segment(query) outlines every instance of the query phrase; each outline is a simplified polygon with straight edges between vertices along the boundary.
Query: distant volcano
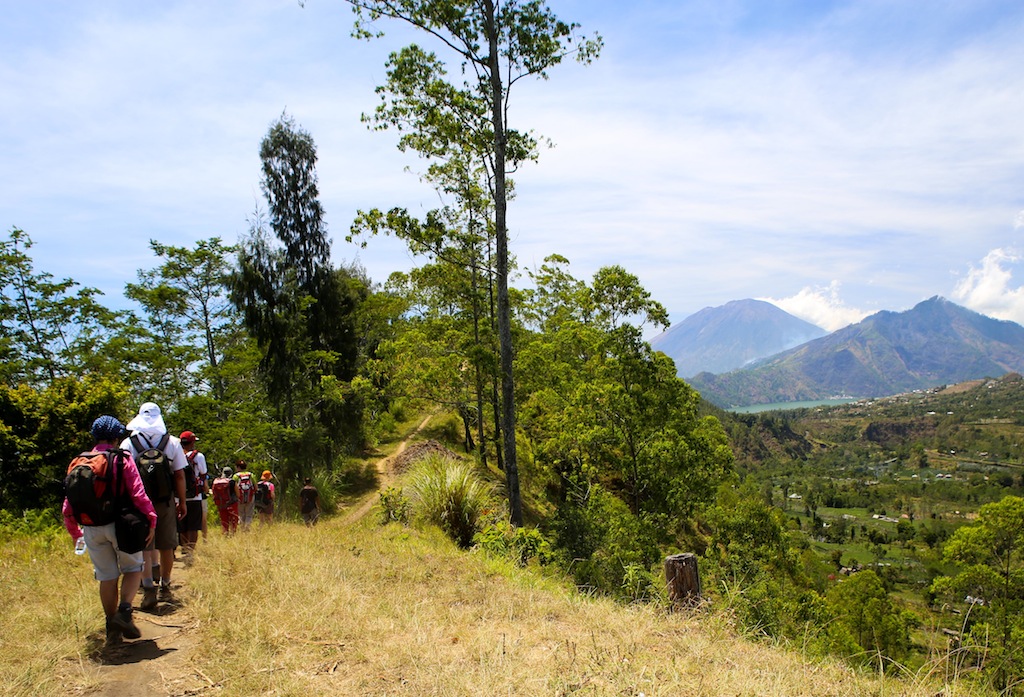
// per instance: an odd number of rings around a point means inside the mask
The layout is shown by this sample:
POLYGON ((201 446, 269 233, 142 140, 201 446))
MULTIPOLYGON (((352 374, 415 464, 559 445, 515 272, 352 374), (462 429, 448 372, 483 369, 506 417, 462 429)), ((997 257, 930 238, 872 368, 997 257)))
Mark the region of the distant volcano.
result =
POLYGON ((678 375, 688 377, 702 372, 723 373, 746 366, 759 359, 776 354, 827 334, 825 330, 798 318, 767 302, 750 299, 733 301, 721 306, 704 308, 650 341, 653 348, 666 354, 675 361, 678 375))

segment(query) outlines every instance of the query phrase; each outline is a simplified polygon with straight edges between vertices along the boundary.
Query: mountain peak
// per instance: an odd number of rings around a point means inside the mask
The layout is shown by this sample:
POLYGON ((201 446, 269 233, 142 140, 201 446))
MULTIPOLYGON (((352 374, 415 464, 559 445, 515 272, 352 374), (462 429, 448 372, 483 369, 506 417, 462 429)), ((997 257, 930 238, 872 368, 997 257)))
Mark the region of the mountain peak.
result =
POLYGON ((651 341, 651 346, 674 359, 679 376, 689 376, 704 372, 727 372, 826 334, 825 330, 789 314, 772 304, 761 300, 745 299, 731 301, 721 306, 704 308, 671 328, 651 341))
POLYGON ((708 400, 721 405, 742 405, 826 399, 838 395, 857 397, 878 397, 1024 370, 1024 327, 1012 322, 988 318, 937 295, 903 312, 879 312, 858 323, 779 354, 747 370, 737 370, 725 375, 700 375, 690 381, 708 400))

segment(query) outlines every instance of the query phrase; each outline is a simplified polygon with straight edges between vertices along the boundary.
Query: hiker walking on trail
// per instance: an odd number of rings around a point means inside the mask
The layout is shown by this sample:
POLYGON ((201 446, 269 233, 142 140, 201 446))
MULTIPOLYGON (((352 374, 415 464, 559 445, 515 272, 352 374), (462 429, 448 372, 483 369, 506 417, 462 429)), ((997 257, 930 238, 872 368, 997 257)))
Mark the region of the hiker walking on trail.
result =
POLYGON ((261 524, 268 524, 272 522, 274 510, 274 502, 276 497, 274 484, 272 482, 272 473, 268 470, 262 473, 261 478, 257 485, 256 500, 256 509, 259 513, 261 524))
POLYGON ((95 577, 99 583, 100 600, 106 617, 106 639, 108 643, 117 643, 123 637, 136 640, 142 635, 132 618, 132 601, 138 590, 144 564, 142 551, 131 554, 119 550, 113 517, 121 508, 117 505, 118 498, 127 496, 138 510, 148 518, 150 525, 148 542, 152 540, 157 522, 157 514, 145 491, 135 464, 130 455, 116 447, 126 430, 119 420, 108 414, 93 421, 91 432, 95 444, 91 452, 83 454, 73 460, 65 483, 67 495, 62 506, 65 527, 77 544, 81 538, 93 564, 95 577), (80 469, 86 463, 91 472, 80 469), (117 585, 121 579, 119 596, 117 585))
POLYGON ((198 439, 192 431, 183 431, 179 438, 188 466, 183 470, 185 480, 186 516, 178 521, 178 529, 181 536, 186 566, 191 566, 199 533, 203 526, 203 495, 207 487, 207 466, 205 457, 195 446, 198 439))
POLYGON ((299 494, 300 502, 300 511, 307 527, 312 527, 317 523, 320 513, 320 506, 318 490, 313 486, 309 477, 304 478, 304 485, 299 494))
POLYGON ((178 545, 178 519, 186 517, 187 511, 184 469, 189 466, 179 439, 168 434, 159 405, 148 402, 140 405, 139 414, 126 425, 132 435, 121 444, 122 449, 128 450, 136 462, 140 476, 158 517, 155 537, 144 553, 146 564, 142 580, 144 597, 139 610, 148 611, 155 609, 158 602, 174 603, 170 586, 175 550, 178 545), (158 579, 159 590, 155 587, 158 579))
POLYGON ((238 499, 238 511, 240 527, 243 531, 247 531, 251 526, 255 510, 256 479, 252 473, 248 471, 248 467, 244 460, 238 460, 236 464, 237 470, 233 477, 236 492, 238 499))
POLYGON ((211 488, 213 502, 217 507, 224 534, 231 535, 237 530, 239 518, 238 507, 239 509, 238 498, 236 491, 236 483, 233 478, 232 468, 224 466, 220 476, 215 479, 211 488))

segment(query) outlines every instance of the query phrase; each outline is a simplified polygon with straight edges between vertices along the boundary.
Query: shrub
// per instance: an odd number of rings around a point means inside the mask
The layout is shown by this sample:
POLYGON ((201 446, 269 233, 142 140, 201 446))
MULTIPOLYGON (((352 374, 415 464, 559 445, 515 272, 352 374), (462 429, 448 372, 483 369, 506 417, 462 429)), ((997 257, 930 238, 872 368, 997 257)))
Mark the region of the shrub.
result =
POLYGON ((473 543, 486 553, 509 559, 523 568, 535 557, 544 566, 552 561, 552 555, 549 544, 540 531, 535 528, 515 527, 504 517, 484 526, 474 537, 473 543))
POLYGON ((480 478, 468 463, 457 461, 438 455, 428 455, 410 475, 409 488, 419 512, 428 520, 438 526, 461 547, 467 548, 471 545, 483 511, 491 504, 492 488, 480 478))
POLYGON ((409 521, 410 502, 400 489, 393 487, 387 487, 380 493, 381 515, 380 521, 382 526, 392 522, 398 522, 403 525, 407 525, 409 521))

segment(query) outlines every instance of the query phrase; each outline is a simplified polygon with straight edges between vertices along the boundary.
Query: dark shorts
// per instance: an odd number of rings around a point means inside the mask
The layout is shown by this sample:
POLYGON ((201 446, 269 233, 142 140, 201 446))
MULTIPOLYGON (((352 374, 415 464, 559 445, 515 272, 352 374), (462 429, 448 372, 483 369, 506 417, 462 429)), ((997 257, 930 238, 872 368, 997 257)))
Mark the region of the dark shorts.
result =
POLYGON ((187 511, 186 516, 178 521, 178 533, 184 533, 194 531, 200 531, 202 527, 203 513, 202 504, 201 500, 191 500, 186 501, 187 511))

